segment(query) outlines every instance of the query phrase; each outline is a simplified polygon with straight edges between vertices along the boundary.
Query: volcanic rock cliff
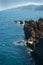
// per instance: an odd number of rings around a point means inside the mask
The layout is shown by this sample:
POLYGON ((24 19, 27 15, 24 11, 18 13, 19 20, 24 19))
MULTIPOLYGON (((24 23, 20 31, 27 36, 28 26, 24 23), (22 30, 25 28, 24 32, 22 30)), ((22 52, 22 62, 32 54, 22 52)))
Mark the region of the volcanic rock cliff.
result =
POLYGON ((27 42, 27 46, 31 45, 30 46, 30 49, 32 47, 32 48, 39 58, 40 57, 42 60, 43 58, 43 18, 39 18, 41 19, 38 19, 38 21, 31 20, 27 21, 25 21, 24 30, 25 38, 28 42, 28 38, 29 39, 33 40, 33 44, 30 44, 27 42), (32 46, 33 45, 33 48, 32 46))

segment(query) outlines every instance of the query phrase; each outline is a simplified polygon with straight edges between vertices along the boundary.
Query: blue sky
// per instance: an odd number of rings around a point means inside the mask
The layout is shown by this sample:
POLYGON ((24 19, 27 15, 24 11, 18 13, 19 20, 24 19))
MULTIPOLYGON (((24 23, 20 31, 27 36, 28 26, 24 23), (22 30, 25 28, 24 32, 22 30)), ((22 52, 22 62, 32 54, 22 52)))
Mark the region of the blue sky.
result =
POLYGON ((12 7, 16 5, 25 3, 30 2, 40 2, 38 3, 43 2, 43 0, 0 0, 0 10, 6 9, 12 7))

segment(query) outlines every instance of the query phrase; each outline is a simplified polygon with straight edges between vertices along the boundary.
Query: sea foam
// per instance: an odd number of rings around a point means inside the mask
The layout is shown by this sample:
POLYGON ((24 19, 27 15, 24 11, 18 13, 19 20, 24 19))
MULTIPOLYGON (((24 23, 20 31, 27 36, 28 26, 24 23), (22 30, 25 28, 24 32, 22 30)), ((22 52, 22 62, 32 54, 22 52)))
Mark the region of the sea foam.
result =
POLYGON ((22 40, 18 40, 20 41, 15 41, 12 43, 16 46, 26 46, 26 41, 22 40))

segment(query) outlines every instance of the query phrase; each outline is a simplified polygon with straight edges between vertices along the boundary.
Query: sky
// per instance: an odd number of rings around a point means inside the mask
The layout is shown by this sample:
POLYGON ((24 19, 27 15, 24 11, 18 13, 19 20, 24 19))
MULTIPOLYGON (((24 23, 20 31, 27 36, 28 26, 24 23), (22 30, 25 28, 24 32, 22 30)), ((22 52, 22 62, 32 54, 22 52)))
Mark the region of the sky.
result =
POLYGON ((0 10, 9 9, 10 8, 14 8, 16 6, 17 8, 18 4, 20 6, 21 4, 25 4, 24 5, 31 2, 34 3, 32 2, 37 3, 43 3, 43 0, 0 0, 0 10))

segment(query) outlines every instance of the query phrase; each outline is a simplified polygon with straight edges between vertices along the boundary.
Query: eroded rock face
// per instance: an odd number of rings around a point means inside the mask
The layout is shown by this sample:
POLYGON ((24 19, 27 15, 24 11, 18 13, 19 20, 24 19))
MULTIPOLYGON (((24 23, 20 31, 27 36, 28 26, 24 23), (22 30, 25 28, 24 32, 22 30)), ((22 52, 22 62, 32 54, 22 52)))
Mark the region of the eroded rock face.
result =
POLYGON ((25 39, 27 39, 31 36, 31 32, 30 29, 31 29, 28 23, 26 22, 25 21, 24 29, 25 39))
MULTIPOLYGON (((32 38, 34 38, 32 39, 34 43, 32 45, 27 42, 27 46, 30 45, 30 48, 33 48, 34 52, 37 54, 37 56, 41 57, 43 59, 43 18, 40 18, 38 21, 30 20, 28 22, 25 22, 25 25, 24 25, 24 34, 25 34, 25 39, 27 39, 27 41, 28 41, 29 38, 31 40, 30 38, 32 37, 32 38), (35 39, 35 43, 33 39, 35 39), (32 46, 34 46, 32 47, 32 46), (33 47, 34 47, 34 48, 33 47)), ((30 42, 30 41, 29 42, 30 42)))
POLYGON ((31 36, 35 38, 39 37, 43 37, 43 19, 40 18, 38 21, 30 20, 27 22, 25 22, 24 28, 25 38, 27 39, 31 36))

